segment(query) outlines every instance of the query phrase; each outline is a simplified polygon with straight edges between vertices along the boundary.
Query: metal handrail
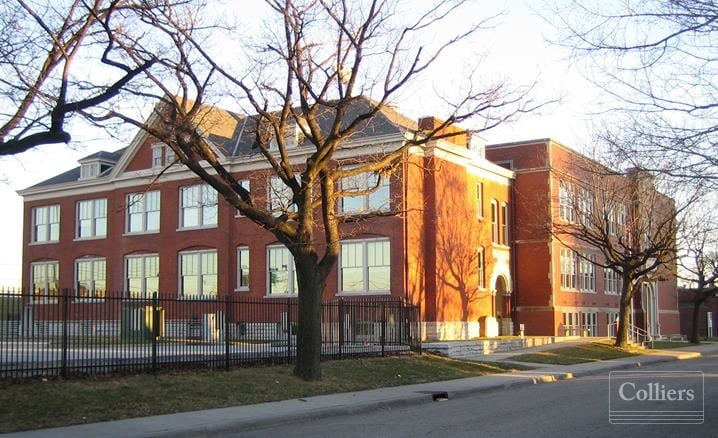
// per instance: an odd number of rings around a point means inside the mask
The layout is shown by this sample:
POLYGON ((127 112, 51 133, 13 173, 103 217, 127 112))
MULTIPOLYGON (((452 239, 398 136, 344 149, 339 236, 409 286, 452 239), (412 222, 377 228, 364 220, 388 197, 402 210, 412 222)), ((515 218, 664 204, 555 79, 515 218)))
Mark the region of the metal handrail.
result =
MULTIPOLYGON (((631 341, 643 345, 653 342, 653 337, 648 331, 641 328, 629 322, 627 329, 628 329, 628 336, 631 341)), ((615 330, 615 323, 611 323, 607 325, 607 333, 612 337, 616 337, 617 334, 615 330)))

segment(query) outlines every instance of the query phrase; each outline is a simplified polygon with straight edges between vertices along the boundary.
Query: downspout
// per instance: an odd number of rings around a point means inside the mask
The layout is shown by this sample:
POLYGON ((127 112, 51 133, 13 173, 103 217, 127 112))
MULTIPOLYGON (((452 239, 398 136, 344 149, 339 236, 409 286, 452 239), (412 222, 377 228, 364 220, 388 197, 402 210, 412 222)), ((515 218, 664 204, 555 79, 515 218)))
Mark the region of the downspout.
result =
POLYGON ((408 239, 408 217, 409 213, 408 198, 408 167, 409 149, 407 148, 402 155, 402 199, 403 217, 402 240, 403 238, 404 266, 403 272, 404 278, 404 298, 407 303, 410 303, 409 290, 409 262, 408 239))

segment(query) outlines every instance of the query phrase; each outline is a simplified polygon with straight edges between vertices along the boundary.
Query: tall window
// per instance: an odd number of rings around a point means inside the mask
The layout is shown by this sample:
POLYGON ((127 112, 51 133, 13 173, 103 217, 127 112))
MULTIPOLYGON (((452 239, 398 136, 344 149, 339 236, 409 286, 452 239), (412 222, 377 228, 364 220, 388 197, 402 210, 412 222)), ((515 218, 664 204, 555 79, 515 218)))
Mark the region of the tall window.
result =
MULTIPOLYGON (((246 190, 246 191, 251 193, 250 186, 250 180, 240 180, 239 183, 240 186, 246 190)), ((236 217, 240 217, 243 216, 239 210, 237 210, 235 215, 236 217)))
POLYGON ((491 215, 492 237, 492 243, 499 243, 499 229, 498 206, 496 200, 491 200, 491 215))
POLYGON ((476 185, 476 211, 477 217, 483 218, 484 216, 483 201, 483 183, 481 182, 477 182, 476 185))
POLYGON ((275 176, 270 178, 269 190, 268 194, 269 204, 269 209, 277 215, 280 215, 292 211, 296 211, 296 205, 293 201, 293 193, 290 187, 283 182, 281 178, 275 176))
POLYGON ((576 289, 577 258, 577 256, 575 252, 567 248, 561 248, 560 251, 561 275, 561 287, 569 289, 576 289))
POLYGON ((57 296, 59 292, 59 264, 55 261, 49 262, 40 262, 31 264, 31 281, 33 290, 32 293, 34 299, 46 299, 49 297, 57 296))
POLYGON ((389 179, 385 177, 379 177, 375 172, 369 172, 341 179, 341 190, 348 193, 357 192, 358 194, 354 196, 344 196, 341 200, 341 211, 344 213, 363 213, 377 211, 388 211, 390 207, 390 192, 389 179))
POLYGON ((358 240, 345 241, 341 243, 340 265, 341 269, 341 293, 378 293, 390 291, 390 241, 386 239, 358 240))
POLYGON ((152 148, 152 167, 155 168, 159 168, 163 167, 163 146, 158 145, 153 147, 152 148))
POLYGON ((160 191, 151 191, 144 193, 135 193, 127 195, 127 233, 136 233, 158 231, 160 227, 160 191))
POLYGON ((610 235, 617 236, 621 235, 625 231, 627 222, 627 217, 628 215, 626 206, 621 205, 611 208, 608 212, 608 231, 610 235))
POLYGON ((477 258, 478 272, 478 288, 486 288, 485 275, 485 258, 484 247, 479 248, 477 258))
POLYGON ((159 292, 159 256, 156 254, 144 254, 142 255, 135 255, 126 257, 126 289, 129 297, 136 298, 150 298, 154 292, 159 292))
POLYGON ((217 295, 217 250, 207 250, 205 251, 196 251, 180 253, 180 297, 186 299, 214 299, 217 295))
POLYGON ((294 295, 298 293, 295 267, 293 257, 287 248, 282 246, 270 246, 268 249, 268 262, 269 286, 268 295, 294 295))
POLYGON ((237 290, 249 290, 250 272, 250 259, 249 248, 245 246, 241 246, 237 248, 237 290))
POLYGON ((58 205, 38 207, 32 209, 32 242, 53 242, 59 240, 60 216, 60 206, 58 205))
POLYGON ((592 254, 581 253, 579 268, 579 289, 592 292, 596 290, 595 262, 596 256, 592 254))
POLYGON ((594 204, 593 195, 590 190, 586 189, 580 189, 578 198, 579 219, 583 225, 588 225, 592 224, 593 220, 594 212, 594 204))
POLYGON ((604 271, 604 284, 605 294, 612 295, 616 295, 620 294, 621 290, 621 278, 619 273, 607 267, 604 271))
POLYGON ((77 203, 77 238, 103 237, 106 236, 107 228, 107 199, 95 199, 91 200, 81 201, 77 203))
POLYGON ((567 182, 563 181, 559 181, 559 219, 569 222, 575 222, 575 217, 573 205, 573 188, 571 184, 567 182))
POLYGON ((83 299, 104 298, 106 289, 106 263, 104 258, 94 258, 92 259, 82 259, 76 261, 77 299, 83 299))
POLYGON ((502 203, 501 208, 501 233, 502 243, 505 245, 509 245, 509 225, 508 227, 509 220, 508 211, 508 207, 506 203, 502 203))
POLYGON ((208 226, 216 225, 218 220, 218 200, 217 193, 211 186, 204 184, 180 187, 181 228, 186 228, 208 226))

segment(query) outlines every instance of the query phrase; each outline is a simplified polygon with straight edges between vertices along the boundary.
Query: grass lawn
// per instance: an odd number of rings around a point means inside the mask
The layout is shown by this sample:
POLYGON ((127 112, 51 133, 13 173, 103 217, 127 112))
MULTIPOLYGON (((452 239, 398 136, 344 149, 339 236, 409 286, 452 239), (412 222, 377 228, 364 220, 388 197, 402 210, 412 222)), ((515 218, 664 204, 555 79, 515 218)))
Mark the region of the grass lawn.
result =
POLYGON ((0 382, 0 433, 23 430, 223 407, 298 398, 317 395, 454 379, 497 373, 521 368, 514 365, 471 362, 425 355, 333 361, 322 363, 323 380, 319 382, 305 382, 291 376, 291 366, 272 366, 234 369, 229 371, 192 371, 169 374, 122 376, 68 380, 33 381, 25 383, 0 382))
POLYGON ((654 341, 650 347, 650 348, 655 349, 670 349, 686 347, 697 344, 691 344, 690 342, 672 341, 654 341))
POLYGON ((511 357, 508 359, 523 362, 562 365, 568 365, 627 357, 640 354, 641 350, 637 349, 623 350, 612 345, 608 342, 594 342, 577 346, 559 348, 533 353, 519 355, 511 357))

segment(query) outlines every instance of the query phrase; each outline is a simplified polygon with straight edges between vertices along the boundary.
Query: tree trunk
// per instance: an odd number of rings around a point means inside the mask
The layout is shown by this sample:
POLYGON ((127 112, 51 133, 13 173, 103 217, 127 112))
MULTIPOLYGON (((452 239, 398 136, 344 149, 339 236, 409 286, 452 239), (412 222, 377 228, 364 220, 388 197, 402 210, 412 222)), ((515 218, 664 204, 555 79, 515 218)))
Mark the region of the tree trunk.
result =
POLYGON ((321 316, 322 296, 327 278, 322 278, 318 268, 311 260, 300 260, 305 257, 295 256, 295 262, 297 278, 299 288, 298 295, 298 313, 297 350, 294 374, 304 380, 311 381, 321 380, 321 369, 320 365, 321 353, 321 316))
POLYGON ((695 344, 699 343, 698 334, 699 329, 698 324, 700 312, 701 304, 702 306, 702 301, 697 298, 694 302, 692 318, 692 322, 690 338, 690 342, 695 344))
POLYGON ((630 281, 624 281, 623 289, 620 302, 619 315, 619 323, 616 336, 615 346, 625 349, 628 345, 628 316, 630 315, 632 302, 633 289, 633 285, 630 281))

